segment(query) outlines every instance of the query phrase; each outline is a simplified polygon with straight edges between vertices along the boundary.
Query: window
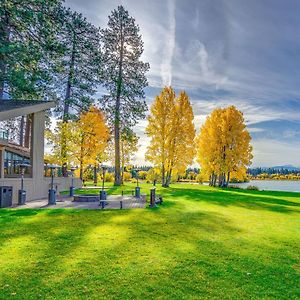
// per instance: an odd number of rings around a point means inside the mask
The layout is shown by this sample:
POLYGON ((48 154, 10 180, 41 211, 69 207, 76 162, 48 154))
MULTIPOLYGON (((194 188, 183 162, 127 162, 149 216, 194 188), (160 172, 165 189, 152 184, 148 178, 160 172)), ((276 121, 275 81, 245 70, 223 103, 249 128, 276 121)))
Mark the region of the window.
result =
MULTIPOLYGON (((19 165, 22 163, 30 164, 30 159, 26 157, 9 151, 5 151, 4 156, 4 173, 5 177, 19 177, 20 173, 20 169, 19 165)), ((25 176, 29 177, 31 173, 31 167, 26 167, 25 170, 25 176)))

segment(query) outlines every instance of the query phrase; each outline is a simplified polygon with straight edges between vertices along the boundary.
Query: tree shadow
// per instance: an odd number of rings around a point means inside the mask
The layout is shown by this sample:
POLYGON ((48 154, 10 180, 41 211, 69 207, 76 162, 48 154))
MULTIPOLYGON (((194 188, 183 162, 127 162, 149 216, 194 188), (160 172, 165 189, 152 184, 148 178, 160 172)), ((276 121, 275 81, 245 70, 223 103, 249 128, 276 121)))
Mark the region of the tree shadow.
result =
POLYGON ((191 189, 169 188, 166 194, 178 199, 182 198, 186 198, 190 200, 197 201, 207 202, 223 206, 227 206, 232 205, 246 208, 251 209, 259 209, 272 211, 276 212, 287 213, 300 213, 300 211, 293 208, 300 208, 300 203, 298 202, 292 201, 282 198, 281 193, 275 194, 262 192, 254 193, 242 191, 236 191, 220 189, 203 190, 201 189, 191 189))

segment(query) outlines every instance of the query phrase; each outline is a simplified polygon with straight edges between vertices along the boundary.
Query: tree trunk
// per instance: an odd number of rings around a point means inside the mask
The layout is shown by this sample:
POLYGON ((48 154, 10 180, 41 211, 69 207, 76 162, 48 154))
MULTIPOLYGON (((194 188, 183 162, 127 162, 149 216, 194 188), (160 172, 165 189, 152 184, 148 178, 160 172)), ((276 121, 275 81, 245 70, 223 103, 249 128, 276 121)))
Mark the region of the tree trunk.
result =
POLYGON ((217 176, 215 173, 213 176, 213 186, 216 187, 217 180, 217 176))
POLYGON ((164 188, 165 182, 165 167, 163 162, 162 167, 162 172, 161 170, 162 174, 162 185, 164 188))
POLYGON ((121 20, 120 29, 120 38, 121 42, 120 53, 119 67, 118 74, 117 91, 115 107, 114 133, 115 145, 115 178, 114 185, 119 186, 121 185, 120 154, 120 105, 121 105, 120 101, 122 85, 122 76, 123 54, 124 43, 123 36, 123 25, 121 20))
POLYGON ((70 101, 72 84, 74 78, 74 74, 75 56, 76 44, 75 33, 73 36, 72 52, 71 55, 69 70, 67 85, 66 89, 66 93, 64 101, 63 118, 63 122, 68 122, 69 118, 70 101))
POLYGON ((121 147, 120 151, 121 155, 121 183, 123 186, 124 182, 124 171, 125 165, 124 150, 124 144, 122 140, 120 142, 120 147, 121 147))
POLYGON ((166 179, 166 183, 165 181, 164 187, 169 187, 171 182, 172 174, 172 169, 170 169, 170 170, 167 174, 166 179))
POLYGON ((83 180, 83 164, 81 160, 80 163, 80 179, 83 180))
POLYGON ((80 150, 79 160, 80 166, 80 179, 83 180, 83 148, 81 145, 80 150))
POLYGON ((19 140, 19 144, 22 148, 24 144, 24 130, 25 116, 22 116, 20 121, 20 125, 19 140))
MULTIPOLYGON (((6 58, 4 53, 2 52, 0 55, 0 100, 4 100, 4 94, 6 82, 7 70, 7 63, 6 58)), ((3 22, 0 27, 0 34, 1 38, 4 42, 4 47, 8 45, 9 44, 10 34, 9 17, 7 13, 8 12, 5 12, 3 18, 3 22)))
MULTIPOLYGON (((76 45, 75 40, 75 34, 73 37, 73 41, 71 57, 68 77, 66 91, 64 102, 63 115, 63 123, 68 123, 69 119, 70 99, 71 95, 72 83, 74 76, 75 54, 76 45)), ((61 150, 62 168, 62 172, 64 177, 66 177, 67 171, 67 155, 68 157, 67 148, 66 146, 67 142, 65 132, 65 130, 62 131, 61 142, 61 150)))
POLYGON ((31 139, 32 117, 32 115, 27 115, 26 118, 26 122, 24 138, 24 147, 29 148, 31 147, 30 139, 31 139))
POLYGON ((94 165, 94 170, 93 168, 94 173, 93 171, 94 182, 94 186, 97 186, 97 167, 98 166, 94 165))
POLYGON ((228 172, 227 175, 226 187, 228 187, 230 179, 230 172, 228 172))

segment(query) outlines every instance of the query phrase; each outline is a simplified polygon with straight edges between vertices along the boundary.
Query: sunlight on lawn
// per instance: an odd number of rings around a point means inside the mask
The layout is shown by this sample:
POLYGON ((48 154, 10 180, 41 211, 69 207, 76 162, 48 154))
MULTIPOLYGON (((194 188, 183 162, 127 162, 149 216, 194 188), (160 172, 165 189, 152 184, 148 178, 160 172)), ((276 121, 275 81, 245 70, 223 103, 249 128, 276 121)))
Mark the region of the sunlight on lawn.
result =
MULTIPOLYGON (((155 209, 90 211, 84 210, 0 210, 0 224, 3 229, 0 233, 0 299, 30 299, 44 298, 55 299, 67 299, 73 297, 94 299, 107 298, 129 299, 147 297, 170 299, 203 297, 208 298, 221 297, 226 298, 262 298, 266 297, 296 299, 299 294, 297 287, 299 280, 299 252, 300 238, 298 234, 300 227, 300 195, 287 193, 228 191, 201 186, 177 184, 167 189, 158 188, 158 192, 164 195, 165 204, 155 209)), ((120 193, 121 189, 132 189, 134 185, 127 185, 113 192, 120 193)), ((151 186, 142 183, 142 191, 147 192, 151 186)))

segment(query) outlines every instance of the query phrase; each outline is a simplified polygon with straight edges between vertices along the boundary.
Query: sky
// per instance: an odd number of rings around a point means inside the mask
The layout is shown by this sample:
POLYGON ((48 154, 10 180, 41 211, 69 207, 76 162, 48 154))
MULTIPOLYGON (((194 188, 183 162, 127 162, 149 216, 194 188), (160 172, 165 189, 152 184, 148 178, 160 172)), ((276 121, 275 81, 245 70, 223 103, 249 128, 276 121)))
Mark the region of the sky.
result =
MULTIPOLYGON (((140 28, 144 45, 143 61, 150 63, 150 70, 147 74, 149 86, 146 90, 146 102, 150 106, 155 96, 159 94, 162 88, 167 85, 174 87, 177 93, 182 90, 186 91, 190 97, 195 117, 195 125, 198 132, 207 115, 215 108, 234 105, 243 112, 252 140, 254 158, 252 167, 260 166, 265 167, 281 165, 288 165, 300 166, 300 20, 299 16, 300 1, 296 0, 177 0, 129 0, 125 1, 105 0, 65 0, 65 6, 82 13, 92 24, 105 28, 111 11, 119 5, 123 5, 135 19, 140 28)), ((142 119, 135 129, 140 138, 140 148, 135 158, 135 163, 146 164, 143 157, 150 140, 143 134, 148 121, 142 119)))

